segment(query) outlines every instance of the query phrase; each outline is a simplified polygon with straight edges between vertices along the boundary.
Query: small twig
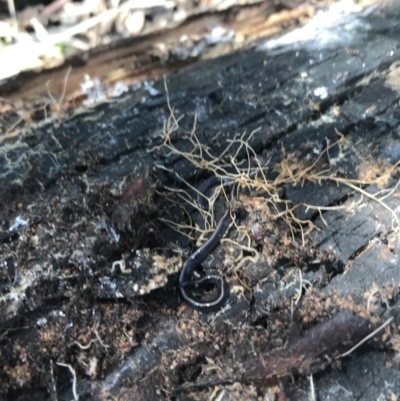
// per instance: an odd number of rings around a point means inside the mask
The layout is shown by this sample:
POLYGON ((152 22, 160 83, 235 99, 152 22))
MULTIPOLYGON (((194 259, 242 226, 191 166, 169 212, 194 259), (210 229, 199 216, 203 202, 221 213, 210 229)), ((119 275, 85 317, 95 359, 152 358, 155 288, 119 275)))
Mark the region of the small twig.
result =
POLYGON ((97 329, 94 329, 93 331, 96 336, 98 341, 99 341, 100 345, 104 347, 106 350, 111 347, 110 346, 110 345, 105 344, 101 339, 97 331, 97 329))
POLYGON ((79 400, 79 396, 77 393, 76 387, 77 383, 76 373, 74 369, 71 365, 57 362, 57 365, 64 367, 67 367, 70 371, 73 377, 72 390, 74 398, 75 401, 77 401, 79 400))
POLYGON ((92 344, 96 342, 98 340, 94 339, 91 339, 88 344, 84 345, 83 345, 76 340, 71 344, 73 344, 77 345, 80 348, 84 350, 86 350, 90 348, 92 344))
POLYGON ((303 286, 303 282, 301 269, 299 269, 300 283, 299 294, 295 302, 295 305, 297 305, 301 298, 302 294, 303 286))
POLYGON ((53 396, 52 397, 53 401, 57 401, 58 400, 57 393, 56 385, 54 377, 53 360, 50 360, 50 372, 51 386, 52 386, 50 390, 51 390, 53 396))
POLYGON ((313 375, 312 374, 309 376, 310 386, 310 401, 316 401, 315 391, 313 379, 313 375))
POLYGON ((348 355, 363 344, 388 325, 393 321, 394 317, 393 316, 390 318, 384 323, 358 343, 349 350, 337 357, 340 358, 344 357, 348 355))

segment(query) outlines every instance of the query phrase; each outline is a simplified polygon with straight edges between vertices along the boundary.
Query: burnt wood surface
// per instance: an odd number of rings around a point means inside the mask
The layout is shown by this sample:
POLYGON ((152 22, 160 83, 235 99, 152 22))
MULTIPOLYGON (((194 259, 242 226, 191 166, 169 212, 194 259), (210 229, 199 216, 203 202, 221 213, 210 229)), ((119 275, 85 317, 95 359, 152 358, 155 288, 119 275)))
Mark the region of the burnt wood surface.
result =
MULTIPOLYGON (((263 163, 268 180, 276 178, 283 159, 314 162, 321 155, 321 171, 327 170, 335 177, 360 180, 359 189, 328 179, 282 184, 278 191, 281 198, 299 206, 295 211, 295 218, 311 221, 315 229, 304 237, 275 216, 271 205, 268 211, 257 209, 257 200, 268 195, 239 189, 237 224, 260 229, 258 235, 250 235, 253 246, 261 255, 257 261, 247 260, 236 273, 226 273, 231 286, 231 304, 216 314, 200 314, 182 303, 177 287, 179 270, 197 244, 159 220, 168 219, 187 225, 189 215, 201 226, 201 217, 189 206, 185 214, 170 188, 192 191, 182 180, 196 188, 213 171, 197 168, 187 159, 162 147, 163 127, 171 115, 163 80, 141 88, 61 122, 31 127, 17 136, 1 140, 0 153, 0 399, 9 400, 107 400, 207 400, 310 399, 310 374, 319 400, 384 400, 400 394, 399 352, 399 236, 396 218, 400 218, 397 163, 400 159, 400 6, 392 5, 338 18, 334 25, 317 28, 317 38, 259 47, 208 61, 166 78, 170 105, 180 125, 172 135, 172 144, 183 153, 193 150, 189 140, 195 118, 197 140, 213 154, 221 154, 236 135, 243 135, 263 163), (366 344, 342 359, 338 357, 393 315, 393 322, 366 344), (304 204, 339 207, 335 210, 307 208, 304 204), (390 171, 385 180, 372 180, 390 171), (323 149, 341 139, 325 153, 323 149)), ((238 261, 239 250, 225 240, 206 263, 213 268, 238 261)), ((243 148, 235 160, 247 160, 243 148)), ((222 200, 217 206, 217 215, 224 208, 222 200)), ((230 238, 240 238, 231 228, 230 238)))

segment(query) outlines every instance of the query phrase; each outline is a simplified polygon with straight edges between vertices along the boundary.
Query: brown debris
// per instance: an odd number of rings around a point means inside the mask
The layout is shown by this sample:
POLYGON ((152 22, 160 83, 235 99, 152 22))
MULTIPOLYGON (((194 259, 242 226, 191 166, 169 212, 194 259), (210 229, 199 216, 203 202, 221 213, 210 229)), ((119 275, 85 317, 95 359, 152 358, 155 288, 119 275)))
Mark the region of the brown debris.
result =
POLYGON ((242 381, 256 382, 261 381, 266 384, 275 381, 280 377, 288 375, 309 374, 312 372, 312 368, 317 363, 321 364, 321 357, 325 357, 329 360, 335 357, 340 353, 352 347, 370 332, 369 321, 348 311, 342 311, 330 319, 321 323, 307 331, 303 336, 283 349, 275 350, 269 353, 259 355, 258 359, 248 360, 243 366, 242 381))

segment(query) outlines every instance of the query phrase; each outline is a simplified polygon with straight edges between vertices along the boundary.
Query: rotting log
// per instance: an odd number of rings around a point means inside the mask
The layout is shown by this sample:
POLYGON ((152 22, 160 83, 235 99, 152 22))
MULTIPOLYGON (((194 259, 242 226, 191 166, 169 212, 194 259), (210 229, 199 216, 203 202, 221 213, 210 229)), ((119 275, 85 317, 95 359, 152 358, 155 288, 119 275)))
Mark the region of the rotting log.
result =
MULTIPOLYGON (((156 83, 151 94, 145 87, 56 124, 34 127, 1 143, 0 320, 0 399, 57 400, 108 398, 143 400, 176 399, 209 399, 212 391, 224 392, 229 399, 255 400, 262 394, 283 394, 289 399, 309 399, 310 386, 304 377, 313 374, 314 387, 320 399, 374 400, 400 393, 395 353, 398 348, 398 318, 371 342, 344 359, 341 369, 339 356, 396 310, 399 304, 398 163, 400 159, 399 63, 400 7, 396 5, 341 17, 334 26, 319 28, 320 38, 302 42, 273 43, 203 63, 167 78, 168 97, 162 80, 156 83), (181 224, 197 223, 201 227, 202 217, 176 193, 195 197, 193 188, 214 171, 195 166, 188 156, 200 151, 193 144, 201 144, 205 168, 231 145, 222 162, 253 168, 258 162, 269 183, 279 183, 270 202, 264 186, 257 192, 240 187, 236 219, 250 239, 250 250, 246 250, 234 228, 229 234, 242 248, 226 240, 205 263, 210 267, 228 266, 227 276, 232 289, 230 306, 213 315, 201 315, 182 303, 177 290, 178 272, 195 245, 191 239, 174 232, 165 220, 181 224), (272 373, 262 364, 272 356, 280 368, 272 373), (169 126, 172 151, 161 146, 169 126), (336 333, 330 344, 323 335, 336 333), (239 271, 228 270, 236 263, 241 263, 239 271), (342 34, 348 26, 355 27, 347 34, 342 34)), ((216 204, 216 216, 224 206, 223 199, 216 204)))

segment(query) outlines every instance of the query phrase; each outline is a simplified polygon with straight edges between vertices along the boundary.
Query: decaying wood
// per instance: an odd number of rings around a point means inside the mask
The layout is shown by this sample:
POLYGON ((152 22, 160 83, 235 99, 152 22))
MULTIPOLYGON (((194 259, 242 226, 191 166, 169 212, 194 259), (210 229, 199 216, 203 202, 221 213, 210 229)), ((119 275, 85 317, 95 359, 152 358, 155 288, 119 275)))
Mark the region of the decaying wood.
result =
MULTIPOLYGON (((314 374, 314 387, 320 399, 374 400, 400 393, 395 353, 398 349, 398 317, 371 341, 343 360, 344 370, 331 360, 358 341, 399 306, 398 180, 399 142, 400 10, 397 3, 390 9, 379 8, 337 19, 334 26, 320 28, 325 35, 305 42, 274 43, 207 62, 167 78, 168 97, 162 80, 156 83, 151 93, 145 87, 62 122, 33 127, 17 136, 1 138, 0 159, 0 328, 0 399, 73 400, 73 377, 79 399, 123 399, 146 400, 173 399, 254 399, 276 395, 297 400, 309 399, 309 387, 303 375, 314 374), (273 194, 281 203, 266 202, 272 192, 239 187, 235 226, 204 267, 224 270, 231 287, 231 304, 216 314, 202 315, 182 303, 177 288, 179 268, 193 250, 205 218, 185 199, 197 197, 194 189, 213 172, 205 167, 230 146, 221 163, 261 165, 268 181, 281 183, 273 194), (174 151, 163 146, 166 127, 176 124, 169 142, 174 151), (196 167, 191 158, 202 148, 204 168, 196 167), (176 233, 167 222, 193 227, 176 233), (342 33, 350 26, 356 27, 347 36, 342 33), (288 215, 287 205, 299 205, 288 215), (190 389, 190 393, 176 393, 179 388, 190 389), (197 386, 209 382, 216 386, 197 386)), ((216 201, 216 219, 225 206, 224 199, 216 201)))

